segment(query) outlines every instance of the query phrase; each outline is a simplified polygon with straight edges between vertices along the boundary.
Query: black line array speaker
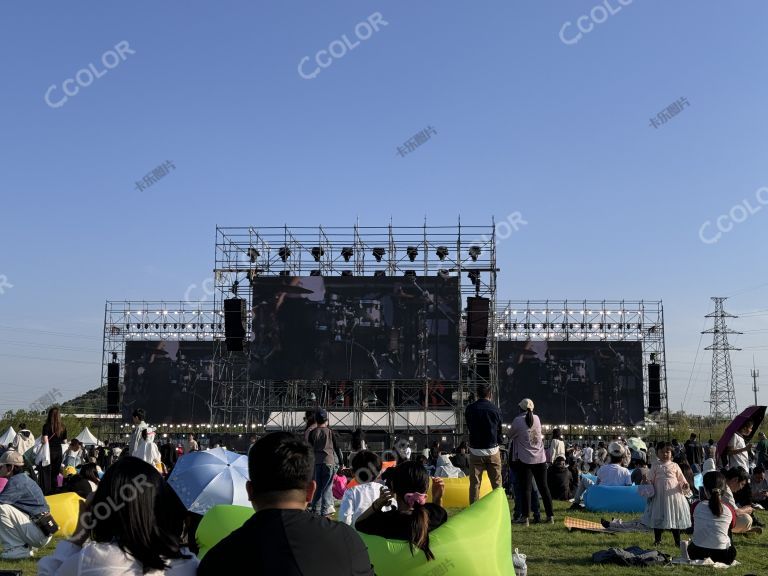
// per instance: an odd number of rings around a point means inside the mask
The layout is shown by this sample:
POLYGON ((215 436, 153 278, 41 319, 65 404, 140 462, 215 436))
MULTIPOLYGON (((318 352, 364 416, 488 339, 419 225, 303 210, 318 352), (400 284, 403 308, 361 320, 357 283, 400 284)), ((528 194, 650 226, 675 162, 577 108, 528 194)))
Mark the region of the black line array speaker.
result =
POLYGON ((475 374, 477 382, 488 382, 490 379, 490 355, 486 353, 477 353, 475 359, 476 359, 475 368, 475 374))
POLYGON ((245 337, 245 300, 238 298, 224 299, 225 339, 227 350, 231 352, 239 351, 243 351, 243 341, 245 337))
POLYGON ((661 411, 661 380, 660 365, 656 363, 651 363, 647 365, 648 371, 648 388, 649 392, 648 401, 648 410, 649 414, 656 413, 661 411))
POLYGON ((467 297, 467 348, 475 350, 484 350, 486 346, 488 327, 490 299, 481 297, 467 297))
POLYGON ((107 366, 107 412, 110 414, 116 414, 120 412, 119 383, 119 377, 120 367, 119 363, 109 363, 107 366))

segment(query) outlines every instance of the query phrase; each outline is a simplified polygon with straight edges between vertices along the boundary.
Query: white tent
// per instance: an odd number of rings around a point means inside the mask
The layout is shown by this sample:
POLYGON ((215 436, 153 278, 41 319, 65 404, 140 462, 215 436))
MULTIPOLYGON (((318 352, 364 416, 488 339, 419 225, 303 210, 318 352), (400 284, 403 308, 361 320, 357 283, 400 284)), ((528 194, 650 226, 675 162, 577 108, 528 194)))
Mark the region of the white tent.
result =
POLYGON ((7 447, 11 445, 17 434, 13 427, 9 426, 5 433, 0 436, 0 445, 7 447))
POLYGON ((83 430, 76 438, 79 441, 84 445, 88 446, 93 445, 98 445, 100 444, 98 440, 90 431, 87 426, 83 430))

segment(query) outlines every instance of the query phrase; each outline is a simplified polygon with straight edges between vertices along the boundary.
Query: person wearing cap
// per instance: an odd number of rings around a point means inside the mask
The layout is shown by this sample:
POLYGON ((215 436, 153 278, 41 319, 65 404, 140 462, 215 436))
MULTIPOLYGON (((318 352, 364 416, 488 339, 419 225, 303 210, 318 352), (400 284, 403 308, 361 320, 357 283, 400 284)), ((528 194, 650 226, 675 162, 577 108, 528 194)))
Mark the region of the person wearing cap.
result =
POLYGON ((472 505, 478 498, 483 471, 487 472, 491 487, 495 489, 501 486, 502 474, 502 465, 500 452, 502 417, 500 410, 491 400, 490 387, 480 385, 477 390, 478 399, 465 408, 465 420, 469 433, 469 501, 472 505))
POLYGON ((331 517, 335 513, 333 496, 332 492, 333 478, 337 467, 335 451, 335 441, 333 432, 328 425, 328 414, 323 408, 315 412, 315 421, 316 427, 308 434, 308 442, 314 453, 314 478, 317 488, 311 501, 310 510, 314 513, 322 516, 331 517))
POLYGON ((576 510, 581 510, 581 500, 584 493, 590 487, 597 484, 608 486, 628 486, 632 485, 631 474, 629 470, 621 464, 625 455, 625 448, 618 442, 614 441, 609 444, 608 448, 609 462, 600 467, 597 473, 597 480, 593 481, 585 476, 581 476, 571 509, 576 510))
POLYGON ((509 436, 514 443, 517 456, 517 469, 516 473, 520 487, 522 497, 521 516, 514 522, 528 526, 530 522, 528 518, 531 506, 532 478, 541 494, 547 516, 546 523, 554 523, 552 500, 547 481, 546 456, 539 417, 533 414, 534 404, 532 400, 525 398, 519 404, 521 414, 514 419, 510 429, 509 436))
POLYGON ((3 549, 0 558, 7 560, 16 559, 27 559, 33 556, 35 550, 44 546, 51 540, 51 536, 45 535, 32 519, 37 516, 51 512, 39 485, 25 473, 23 456, 15 451, 8 450, 0 458, 0 477, 7 478, 8 482, 0 495, 0 543, 3 549))

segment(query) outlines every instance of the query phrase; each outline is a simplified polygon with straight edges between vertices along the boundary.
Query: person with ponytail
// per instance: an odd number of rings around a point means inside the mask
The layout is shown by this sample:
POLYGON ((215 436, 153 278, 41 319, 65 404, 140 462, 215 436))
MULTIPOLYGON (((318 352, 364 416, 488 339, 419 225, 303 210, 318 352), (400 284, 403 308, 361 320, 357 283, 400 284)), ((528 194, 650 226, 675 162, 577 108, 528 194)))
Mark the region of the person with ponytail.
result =
POLYGON ((448 517, 446 510, 442 508, 441 503, 444 487, 443 479, 432 477, 432 504, 426 501, 430 478, 423 466, 417 462, 409 461, 387 470, 387 489, 383 489, 380 496, 373 503, 356 521, 355 528, 360 532, 392 539, 408 541, 413 554, 415 547, 423 551, 428 561, 436 559, 429 546, 429 532, 446 522, 448 517), (383 508, 392 504, 393 498, 397 503, 397 508, 384 513, 383 508))
POLYGON ((519 404, 522 413, 514 419, 509 433, 510 439, 514 442, 518 460, 516 473, 520 487, 522 497, 521 514, 514 522, 525 526, 529 525, 529 514, 531 506, 532 478, 534 479, 542 497, 547 516, 546 523, 554 523, 552 501, 547 480, 547 458, 544 447, 540 421, 539 417, 533 414, 534 404, 532 400, 525 398, 519 404))
POLYGON ((726 480, 724 475, 716 470, 705 474, 703 478, 703 494, 706 500, 696 503, 692 508, 693 526, 693 535, 688 547, 688 555, 693 560, 699 560, 710 558, 715 562, 731 564, 736 557, 736 550, 732 543, 731 532, 735 524, 736 512, 731 505, 723 501, 723 496, 726 491, 726 480))

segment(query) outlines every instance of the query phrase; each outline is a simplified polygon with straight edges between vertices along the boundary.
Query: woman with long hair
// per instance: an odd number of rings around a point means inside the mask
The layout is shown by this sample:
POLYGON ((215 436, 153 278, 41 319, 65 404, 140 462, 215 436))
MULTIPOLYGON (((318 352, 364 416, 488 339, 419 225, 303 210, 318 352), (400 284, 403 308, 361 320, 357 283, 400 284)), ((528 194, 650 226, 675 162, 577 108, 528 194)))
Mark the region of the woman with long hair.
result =
POLYGON ((57 405, 49 409, 46 421, 42 427, 41 444, 48 444, 50 453, 50 466, 40 467, 38 482, 45 495, 53 494, 57 488, 56 480, 61 468, 63 455, 62 448, 62 444, 66 442, 67 436, 67 431, 61 419, 60 409, 57 405))
POLYGON ((54 576, 113 573, 142 575, 149 572, 177 576, 195 576, 198 562, 182 544, 186 510, 176 494, 153 466, 135 457, 125 457, 107 469, 93 497, 87 501, 81 512, 76 533, 72 538, 60 542, 54 553, 38 562, 38 575, 43 576, 54 576))
POLYGON ((698 502, 693 508, 693 535, 688 547, 688 555, 693 560, 710 558, 715 562, 730 564, 736 559, 736 550, 732 543, 731 536, 731 530, 735 524, 736 512, 731 506, 723 501, 722 497, 726 491, 726 480, 723 474, 717 471, 705 473, 703 480, 703 494, 705 501, 698 502))
POLYGON ((408 461, 386 471, 387 489, 382 489, 380 495, 364 513, 356 520, 355 527, 358 531, 391 539, 406 540, 414 554, 414 547, 423 551, 428 561, 436 559, 429 546, 429 532, 446 522, 448 517, 446 510, 441 507, 441 503, 444 487, 443 479, 432 478, 432 503, 426 503, 426 499, 430 478, 423 466, 417 462, 408 461), (381 509, 392 504, 394 499, 397 503, 397 508, 386 512, 381 509))
POLYGON ((521 516, 513 522, 529 526, 528 518, 531 506, 532 478, 536 480, 536 485, 541 494, 547 516, 546 523, 554 523, 554 516, 551 496, 549 490, 547 480, 546 457, 541 429, 541 425, 539 417, 533 414, 534 404, 532 400, 525 398, 519 404, 521 414, 514 419, 509 433, 510 439, 514 442, 517 456, 517 477, 522 495, 521 516))

